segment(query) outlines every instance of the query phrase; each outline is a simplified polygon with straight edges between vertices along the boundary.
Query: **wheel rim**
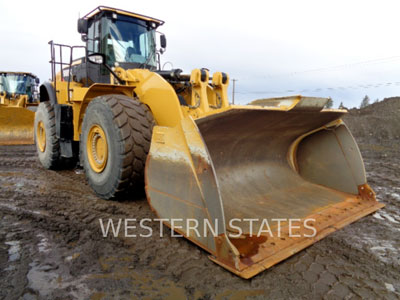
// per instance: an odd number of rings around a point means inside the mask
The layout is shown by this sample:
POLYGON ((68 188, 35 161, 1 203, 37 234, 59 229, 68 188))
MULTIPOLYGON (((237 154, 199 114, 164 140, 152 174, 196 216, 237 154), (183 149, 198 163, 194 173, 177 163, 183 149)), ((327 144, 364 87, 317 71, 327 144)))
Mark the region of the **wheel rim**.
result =
POLYGON ((94 125, 90 128, 86 143, 86 149, 88 157, 89 163, 93 171, 97 173, 101 173, 105 168, 107 163, 108 157, 108 145, 105 133, 102 128, 98 125, 94 125))
POLYGON ((37 127, 37 143, 40 151, 43 152, 45 151, 46 147, 46 133, 44 123, 41 121, 39 121, 37 127))

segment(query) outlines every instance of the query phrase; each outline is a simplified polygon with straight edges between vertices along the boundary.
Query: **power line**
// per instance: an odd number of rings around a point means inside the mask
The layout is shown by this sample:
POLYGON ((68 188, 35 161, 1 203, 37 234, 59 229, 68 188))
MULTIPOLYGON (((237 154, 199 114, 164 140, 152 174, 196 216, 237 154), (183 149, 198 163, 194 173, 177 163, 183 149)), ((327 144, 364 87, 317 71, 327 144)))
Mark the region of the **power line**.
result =
POLYGON ((400 56, 390 56, 392 57, 388 57, 357 62, 337 65, 333 66, 323 67, 306 70, 296 71, 278 74, 273 75, 273 74, 262 76, 260 77, 267 78, 271 78, 285 76, 295 76, 308 73, 320 72, 332 70, 338 70, 346 68, 348 69, 351 68, 368 65, 375 64, 387 63, 392 62, 396 60, 400 60, 400 56))
POLYGON ((361 84, 348 86, 326 87, 311 88, 305 89, 291 89, 279 91, 256 91, 252 92, 246 91, 236 91, 237 94, 243 94, 241 95, 252 94, 272 94, 295 93, 316 92, 320 92, 324 90, 332 90, 330 91, 339 90, 358 89, 362 88, 365 89, 374 88, 385 87, 396 86, 400 86, 400 82, 387 82, 385 83, 375 83, 361 84))
POLYGON ((370 60, 358 62, 348 64, 338 65, 330 67, 326 67, 296 72, 291 73, 295 75, 306 73, 317 72, 335 69, 349 68, 371 64, 376 64, 389 62, 391 61, 400 59, 400 56, 392 56, 392 57, 370 60))

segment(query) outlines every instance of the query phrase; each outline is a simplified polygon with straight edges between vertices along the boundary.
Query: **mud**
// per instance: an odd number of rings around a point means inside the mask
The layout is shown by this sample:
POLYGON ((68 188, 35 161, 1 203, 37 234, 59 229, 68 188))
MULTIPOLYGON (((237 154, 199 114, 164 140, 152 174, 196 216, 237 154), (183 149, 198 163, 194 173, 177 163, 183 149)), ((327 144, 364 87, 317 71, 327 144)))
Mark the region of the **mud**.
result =
MULTIPOLYGON (((103 220, 125 218, 155 218, 143 195, 117 202, 101 200, 91 192, 80 169, 55 172, 43 169, 37 161, 34 146, 0 146, 0 299, 266 299, 292 298, 297 299, 343 299, 376 298, 400 299, 400 148, 395 138, 399 133, 383 127, 387 134, 379 137, 381 126, 374 126, 369 111, 351 111, 346 121, 354 133, 362 151, 370 184, 386 207, 378 212, 342 229, 294 256, 249 280, 243 280, 218 266, 208 259, 207 253, 185 239, 172 237, 169 229, 163 227, 164 237, 154 236, 146 238, 103 237, 99 223, 99 217, 103 220)), ((386 113, 371 115, 375 119, 392 123, 393 118, 386 116, 395 109, 391 107, 386 113)), ((160 229, 159 223, 151 223, 150 227, 157 233, 160 229)), ((135 234, 148 233, 143 229, 137 228, 135 234)))

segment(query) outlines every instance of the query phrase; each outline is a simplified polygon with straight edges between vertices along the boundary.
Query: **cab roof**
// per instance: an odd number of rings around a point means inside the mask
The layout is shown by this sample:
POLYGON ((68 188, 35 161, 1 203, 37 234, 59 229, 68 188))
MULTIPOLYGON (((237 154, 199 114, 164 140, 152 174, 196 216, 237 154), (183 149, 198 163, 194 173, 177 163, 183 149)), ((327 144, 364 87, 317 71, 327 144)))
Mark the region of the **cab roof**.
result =
POLYGON ((104 11, 108 11, 123 15, 140 19, 146 21, 154 22, 159 26, 164 24, 164 21, 154 18, 139 14, 127 11, 120 9, 104 6, 98 6, 98 7, 91 11, 82 18, 87 19, 89 19, 104 11))
POLYGON ((22 72, 6 71, 0 71, 0 74, 4 74, 17 75, 22 75, 29 76, 34 78, 38 77, 32 73, 26 72, 22 72))

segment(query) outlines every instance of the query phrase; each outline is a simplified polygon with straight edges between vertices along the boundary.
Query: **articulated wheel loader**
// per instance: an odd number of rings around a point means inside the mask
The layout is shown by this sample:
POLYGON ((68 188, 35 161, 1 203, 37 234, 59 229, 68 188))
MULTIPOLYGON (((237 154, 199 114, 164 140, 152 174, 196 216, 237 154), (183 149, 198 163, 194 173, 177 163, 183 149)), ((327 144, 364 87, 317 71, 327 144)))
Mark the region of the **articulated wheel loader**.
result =
POLYGON ((164 21, 122 10, 106 7, 99 7, 78 20, 78 30, 86 46, 68 46, 50 42, 51 52, 52 82, 46 82, 40 88, 40 103, 35 116, 35 140, 40 161, 48 169, 58 168, 65 159, 79 159, 91 187, 98 196, 105 199, 113 199, 142 189, 144 184, 148 201, 155 214, 165 224, 211 254, 211 260, 243 278, 249 278, 298 252, 340 228, 381 208, 367 182, 363 162, 357 144, 341 118, 347 111, 336 109, 323 109, 328 99, 297 96, 267 100, 263 105, 230 105, 227 96, 229 77, 226 73, 216 72, 211 75, 207 69, 195 69, 189 74, 183 74, 180 69, 160 70, 160 56, 166 47, 166 37, 160 34, 160 49, 156 44, 157 29, 164 21), (75 60, 73 53, 78 48, 85 50, 85 56, 75 60), (61 53, 69 52, 70 59, 63 62, 61 53))
POLYGON ((34 144, 34 139, 33 128, 35 112, 34 111, 38 104, 37 87, 39 83, 39 78, 30 73, 20 72, 8 72, 0 71, 0 145, 27 144, 34 144))

